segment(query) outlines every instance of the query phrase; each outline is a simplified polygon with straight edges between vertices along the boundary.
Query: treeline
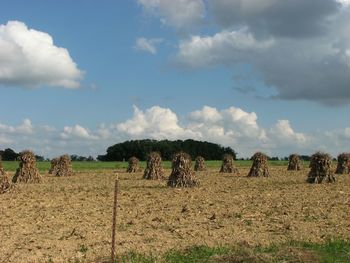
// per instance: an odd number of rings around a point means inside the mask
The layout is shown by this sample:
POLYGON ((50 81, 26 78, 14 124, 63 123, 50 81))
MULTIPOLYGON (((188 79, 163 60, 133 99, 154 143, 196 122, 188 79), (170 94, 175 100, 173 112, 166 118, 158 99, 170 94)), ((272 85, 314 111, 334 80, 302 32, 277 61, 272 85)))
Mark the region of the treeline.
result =
MULTIPOLYGON (((19 156, 19 153, 16 152, 10 148, 6 148, 8 149, 0 150, 0 156, 3 161, 16 161, 19 156)), ((37 161, 43 161, 46 159, 43 156, 35 155, 37 161)))
MULTIPOLYGON (((8 149, 0 150, 0 156, 3 161, 16 161, 20 154, 16 152, 10 148, 6 148, 8 149)), ((72 155, 70 155, 72 161, 88 161, 86 162, 97 161, 93 158, 95 157, 89 156, 87 157, 74 154, 72 155)), ((50 159, 43 156, 37 155, 35 155, 36 159, 36 161, 50 161, 50 159)))
POLYGON ((173 141, 167 140, 163 140, 159 141, 155 140, 146 139, 144 140, 135 140, 127 141, 108 147, 107 154, 97 156, 98 161, 124 161, 133 156, 134 156, 141 160, 146 160, 148 154, 152 151, 156 151, 160 153, 163 160, 171 160, 174 153, 181 151, 188 153, 193 159, 198 156, 203 156, 207 160, 221 160, 224 153, 232 154, 236 159, 236 153, 231 147, 223 147, 217 144, 189 139, 184 141, 180 140, 173 141))

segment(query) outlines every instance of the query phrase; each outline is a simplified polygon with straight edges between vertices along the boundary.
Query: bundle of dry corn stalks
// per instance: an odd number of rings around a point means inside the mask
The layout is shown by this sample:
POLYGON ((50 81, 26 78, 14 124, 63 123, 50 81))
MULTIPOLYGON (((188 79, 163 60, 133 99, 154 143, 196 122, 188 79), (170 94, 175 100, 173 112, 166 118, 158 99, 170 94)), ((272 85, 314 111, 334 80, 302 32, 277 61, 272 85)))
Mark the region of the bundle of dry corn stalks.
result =
POLYGON ((0 194, 3 194, 11 190, 14 186, 5 172, 2 174, 0 174, 0 194))
POLYGON ((34 153, 30 151, 24 151, 20 153, 20 158, 19 156, 20 161, 19 168, 17 168, 16 172, 12 180, 15 183, 19 182, 28 183, 38 183, 42 182, 42 179, 36 166, 36 159, 34 153))
POLYGON ((1 155, 0 158, 0 194, 6 193, 6 192, 10 191, 13 187, 13 185, 7 175, 3 168, 1 160, 1 155))
POLYGON ((57 165, 59 161, 59 157, 55 158, 53 158, 50 163, 51 165, 51 166, 48 173, 51 174, 53 174, 54 169, 56 165, 57 165))
POLYGON ((234 166, 234 159, 232 155, 230 154, 224 154, 223 157, 222 165, 220 171, 220 173, 234 173, 238 174, 239 173, 238 169, 234 166))
POLYGON ((70 156, 66 154, 67 155, 63 155, 57 158, 54 158, 51 162, 51 168, 49 172, 55 176, 61 177, 64 176, 69 176, 73 175, 73 171, 72 167, 71 160, 70 156))
POLYGON ((311 170, 310 170, 307 178, 307 182, 310 183, 322 183, 323 181, 328 182, 335 182, 335 178, 331 172, 331 169, 332 159, 330 155, 325 153, 317 152, 311 156, 310 165, 311 170))
POLYGON ((167 185, 171 187, 192 187, 198 185, 194 177, 194 174, 192 170, 192 163, 191 158, 189 154, 182 152, 178 152, 180 153, 175 154, 172 160, 172 171, 170 177, 169 175, 168 183, 167 185))
POLYGON ((350 153, 343 153, 339 155, 338 156, 338 161, 336 171, 335 173, 338 174, 350 174, 350 153))
POLYGON ((140 171, 139 163, 140 163, 138 158, 134 157, 132 157, 128 159, 128 166, 126 172, 131 173, 135 173, 139 171, 140 171))
POLYGON ((162 179, 163 178, 163 174, 162 161, 160 154, 157 152, 151 152, 148 156, 147 160, 147 164, 146 168, 144 172, 143 178, 145 179, 152 180, 162 179))
POLYGON ((201 156, 197 156, 195 160, 194 172, 195 171, 206 171, 207 169, 206 165, 205 164, 205 159, 201 156))
POLYGON ((0 175, 4 175, 5 173, 4 169, 2 165, 2 159, 0 155, 0 175))
POLYGON ((289 157, 289 161, 287 170, 292 170, 296 171, 301 170, 302 167, 300 158, 298 154, 291 154, 289 157))
POLYGON ((269 175, 268 162, 267 164, 268 157, 264 154, 260 152, 256 152, 252 157, 253 163, 250 170, 248 174, 248 177, 258 177, 262 176, 264 177, 268 177, 269 175))

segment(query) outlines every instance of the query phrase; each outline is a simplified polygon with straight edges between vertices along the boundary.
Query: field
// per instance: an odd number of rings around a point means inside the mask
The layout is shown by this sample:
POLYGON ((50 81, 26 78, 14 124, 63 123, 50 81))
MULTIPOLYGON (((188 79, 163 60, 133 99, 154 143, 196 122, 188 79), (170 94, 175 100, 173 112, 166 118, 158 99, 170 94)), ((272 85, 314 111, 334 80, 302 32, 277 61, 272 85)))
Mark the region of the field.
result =
MULTIPOLYGON (((350 175, 338 175, 336 184, 309 185, 304 182, 308 169, 298 172, 287 172, 285 162, 270 163, 270 178, 247 178, 250 162, 237 162, 241 175, 218 174, 219 162, 209 162, 209 172, 196 173, 201 186, 190 189, 167 189, 165 181, 142 181, 142 173, 132 174, 125 173, 126 163, 74 163, 75 175, 67 178, 58 178, 45 174, 50 164, 44 162, 38 164, 45 181, 41 184, 19 185, 14 192, 0 195, 0 263, 37 262, 107 262, 110 254, 111 224, 114 181, 118 174, 120 186, 117 228, 117 252, 121 262, 274 262, 349 262, 350 256, 350 175), (329 261, 321 261, 329 255, 333 255, 329 261), (339 261, 330 261, 334 257, 339 261)), ((12 176, 17 164, 12 162, 4 162, 4 167, 12 176)), ((165 167, 169 168, 170 164, 165 162, 165 167)), ((166 174, 170 175, 170 170, 166 169, 166 174)))

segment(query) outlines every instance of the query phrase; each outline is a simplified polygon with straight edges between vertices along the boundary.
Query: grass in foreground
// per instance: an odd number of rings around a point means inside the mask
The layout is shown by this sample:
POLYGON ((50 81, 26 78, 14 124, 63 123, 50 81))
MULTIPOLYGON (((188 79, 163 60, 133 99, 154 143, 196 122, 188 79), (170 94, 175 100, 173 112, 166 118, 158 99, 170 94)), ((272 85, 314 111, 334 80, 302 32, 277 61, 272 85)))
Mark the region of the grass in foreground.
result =
POLYGON ((182 251, 171 250, 161 257, 149 256, 139 254, 132 252, 119 256, 116 262, 131 263, 154 263, 158 262, 177 263, 200 263, 204 262, 213 263, 236 263, 240 262, 253 263, 264 263, 291 262, 295 263, 300 262, 327 263, 346 263, 350 262, 350 241, 335 240, 337 241, 328 241, 323 244, 317 244, 301 242, 293 242, 279 246, 261 247, 253 247, 243 246, 231 248, 225 247, 218 247, 212 248, 205 246, 195 246, 182 251))

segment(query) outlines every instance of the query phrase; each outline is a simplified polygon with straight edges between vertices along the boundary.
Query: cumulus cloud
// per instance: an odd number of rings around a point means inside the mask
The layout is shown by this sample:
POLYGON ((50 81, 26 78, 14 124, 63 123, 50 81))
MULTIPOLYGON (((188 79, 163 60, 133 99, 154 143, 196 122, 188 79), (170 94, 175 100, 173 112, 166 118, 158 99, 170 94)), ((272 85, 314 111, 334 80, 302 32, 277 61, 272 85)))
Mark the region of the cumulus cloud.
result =
POLYGON ((327 24, 329 20, 338 10, 338 3, 333 0, 295 0, 291 1, 269 0, 259 1, 261 0, 208 0, 210 13, 211 12, 218 23, 225 28, 234 27, 238 25, 245 25, 249 27, 251 31, 260 36, 269 35, 288 37, 308 37, 320 34, 327 30, 327 24))
POLYGON ((79 88, 79 82, 83 76, 83 72, 79 70, 76 64, 72 59, 67 49, 55 46, 52 37, 47 33, 28 28, 25 23, 17 21, 10 21, 5 24, 0 25, 0 84, 7 86, 36 87, 41 86, 51 86, 69 88, 79 88))
POLYGON ((252 34, 245 29, 242 29, 237 31, 223 31, 212 36, 193 36, 189 39, 183 40, 179 43, 178 61, 192 67, 203 67, 220 64, 246 63, 253 59, 256 56, 273 46, 274 41, 271 39, 261 41, 257 41, 252 34))
MULTIPOLYGON (((343 23, 339 23, 339 28, 328 35, 311 39, 289 39, 272 37, 257 40, 252 33, 246 29, 235 31, 223 31, 212 36, 193 36, 189 39, 180 41, 177 61, 184 65, 193 68, 211 67, 221 65, 229 66, 234 71, 238 65, 251 65, 255 73, 254 77, 250 74, 245 78, 248 83, 253 77, 259 82, 277 91, 277 98, 292 100, 301 99, 320 101, 325 104, 331 105, 350 102, 350 39, 342 30, 346 24, 350 29, 350 19, 344 17, 343 23)), ((350 16, 350 11, 346 13, 350 16)))
POLYGON ((205 16, 205 5, 203 0, 138 0, 138 3, 143 7, 145 11, 150 13, 156 16, 160 17, 162 23, 166 25, 172 26, 176 28, 181 30, 185 30, 190 27, 200 24, 205 16))
POLYGON ((62 139, 69 139, 73 138, 86 139, 97 139, 97 137, 91 134, 89 130, 77 124, 73 126, 65 126, 62 133, 60 134, 62 139))
POLYGON ((17 126, 13 126, 0 123, 0 133, 11 134, 23 135, 28 134, 32 134, 33 132, 33 127, 30 119, 24 119, 21 124, 17 126))
POLYGON ((157 50, 156 45, 162 42, 162 39, 158 38, 147 39, 142 37, 136 40, 135 49, 138 50, 147 52, 153 54, 153 55, 157 53, 157 50))
POLYGON ((143 111, 134 106, 134 114, 132 118, 124 122, 117 125, 117 129, 118 131, 134 138, 141 138, 148 137, 156 139, 171 139, 187 137, 195 135, 190 131, 185 129, 179 125, 177 115, 169 109, 156 106, 151 107, 145 111, 143 111))
POLYGON ((302 133, 295 132, 291 126, 289 120, 278 120, 276 124, 272 127, 270 132, 272 136, 270 137, 276 140, 277 138, 279 143, 296 144, 294 143, 300 144, 305 143, 307 140, 306 136, 302 133))
MULTIPOLYGON (((291 1, 269 0, 192 0, 180 0, 176 1, 166 0, 138 0, 139 4, 149 12, 161 18, 162 23, 186 30, 193 35, 176 34, 179 38, 178 51, 175 57, 183 69, 185 65, 191 68, 214 67, 223 65, 231 69, 235 82, 237 74, 241 74, 239 83, 235 83, 253 91, 258 90, 250 85, 261 86, 271 88, 272 97, 287 100, 306 100, 315 101, 328 105, 336 105, 350 103, 350 39, 349 35, 350 23, 350 9, 349 0, 297 0, 291 1), (201 28, 205 34, 200 34, 196 31, 191 30, 192 26, 203 20, 207 21, 201 28), (243 64, 252 67, 252 74, 242 74, 242 70, 238 70, 243 64)), ((240 88, 241 92, 246 88, 240 88)))
POLYGON ((302 154, 311 154, 318 150, 329 152, 334 156, 341 152, 346 151, 350 141, 350 127, 325 131, 316 130, 309 134, 301 131, 296 131, 289 120, 276 120, 275 124, 267 127, 259 122, 258 114, 235 107, 230 107, 222 109, 207 106, 189 113, 184 116, 179 116, 170 109, 156 106, 144 110, 134 107, 134 112, 130 118, 118 123, 101 124, 94 129, 87 128, 77 124, 61 128, 48 125, 34 125, 28 118, 16 126, 0 123, 0 137, 1 149, 10 148, 19 151, 26 149, 31 149, 38 154, 48 157, 53 157, 64 153, 96 156, 104 153, 107 147, 125 140, 138 139, 193 139, 212 142, 231 147, 237 151, 240 157, 250 157, 255 151, 263 151, 269 155, 283 157, 295 152, 302 154))

